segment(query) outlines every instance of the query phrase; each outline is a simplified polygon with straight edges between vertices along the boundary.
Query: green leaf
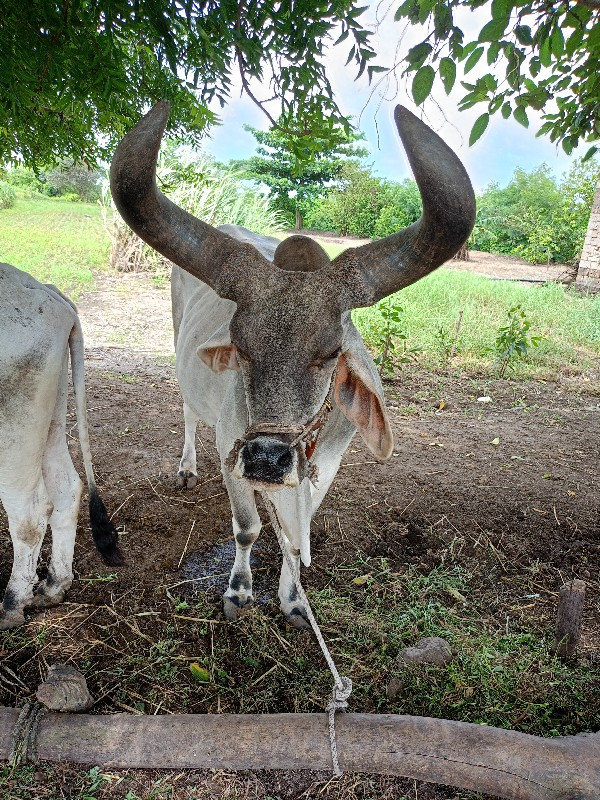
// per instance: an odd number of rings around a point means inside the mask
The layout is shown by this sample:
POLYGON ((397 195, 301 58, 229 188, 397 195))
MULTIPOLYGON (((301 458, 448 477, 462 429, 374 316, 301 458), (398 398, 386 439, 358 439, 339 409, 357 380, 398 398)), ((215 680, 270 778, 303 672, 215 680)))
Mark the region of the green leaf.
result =
POLYGON ((465 64, 464 70, 465 74, 468 72, 476 65, 484 51, 484 47, 479 47, 474 50, 468 58, 465 64))
POLYGON ((492 100, 489 105, 489 113, 492 114, 496 113, 501 106, 503 102, 503 96, 499 95, 492 100))
POLYGON ((430 94, 433 84, 435 76, 435 72, 432 66, 427 65, 420 68, 415 75, 412 84, 412 92, 414 101, 417 105, 421 105, 430 94))
POLYGON ((598 146, 593 145, 595 146, 590 147, 583 157, 582 159, 582 163, 586 162, 587 161, 594 156, 594 154, 599 150, 598 146))
POLYGON ((194 662, 190 664, 190 671, 192 675, 197 681, 206 683, 210 681, 210 672, 203 667, 201 667, 198 663, 194 662))
POLYGON ((486 129, 488 125, 489 121, 489 113, 484 113, 476 120, 472 128, 469 139, 469 146, 472 146, 482 135, 486 129))
POLYGON ((563 55, 565 44, 564 36, 561 29, 557 24, 555 26, 550 37, 550 43, 551 51, 557 60, 563 55))
POLYGON ((508 23, 508 19, 491 19, 481 30, 479 36, 479 42, 495 42, 502 37, 506 28, 508 23))
POLYGON ((544 135, 553 129, 554 124, 552 122, 548 121, 547 121, 540 127, 536 134, 536 138, 537 137, 544 135))
POLYGON ((505 102, 501 110, 502 117, 507 120, 511 115, 512 108, 510 103, 509 102, 505 102))
POLYGON ((467 59, 465 63, 464 69, 464 73, 469 72, 479 61, 483 53, 484 49, 483 47, 478 47, 467 59))
POLYGON ((495 63, 498 57, 500 49, 500 42, 492 42, 488 48, 487 55, 487 61, 488 65, 495 63))
POLYGON ((530 62, 529 66, 529 70, 532 77, 537 77, 537 76, 541 70, 541 63, 539 57, 533 57, 530 62))
POLYGON ((406 60, 415 70, 421 67, 432 50, 432 46, 425 42, 421 42, 421 43, 411 48, 407 53, 406 60))
POLYGON ((517 25, 514 32, 518 42, 523 45, 533 45, 533 39, 530 26, 524 25, 517 25))
POLYGON ((450 94, 456 79, 456 64, 452 58, 445 56, 440 60, 439 69, 440 76, 443 83, 446 94, 450 94))
POLYGON ((529 122, 525 108, 521 106, 517 106, 513 112, 513 116, 519 123, 525 127, 529 127, 529 122))
POLYGON ((579 48, 583 41, 584 32, 580 29, 576 29, 567 40, 565 44, 565 51, 568 56, 572 56, 577 49, 579 48))
POLYGON ((399 21, 402 17, 407 16, 414 5, 414 0, 407 0, 399 6, 394 15, 394 20, 399 21))
POLYGON ((539 49, 539 56, 541 64, 545 67, 549 67, 551 65, 552 59, 551 41, 550 37, 546 37, 542 42, 539 49))
POLYGON ((513 8, 514 4, 512 0, 492 0, 491 9, 492 19, 508 19, 513 8))

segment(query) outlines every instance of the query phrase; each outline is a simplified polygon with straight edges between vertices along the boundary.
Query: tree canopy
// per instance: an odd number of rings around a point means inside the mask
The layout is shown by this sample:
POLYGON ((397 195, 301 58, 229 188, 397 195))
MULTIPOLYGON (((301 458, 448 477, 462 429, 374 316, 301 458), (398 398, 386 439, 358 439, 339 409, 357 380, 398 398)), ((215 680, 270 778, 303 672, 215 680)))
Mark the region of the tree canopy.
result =
POLYGON ((235 72, 240 76, 243 89, 259 103, 271 97, 279 100, 278 117, 300 137, 326 137, 349 124, 337 108, 324 61, 326 43, 337 39, 359 74, 368 68, 375 55, 369 43, 369 33, 358 20, 363 11, 354 0, 265 0, 255 3, 233 0, 32 0, 27 2, 0 1, 0 164, 20 157, 31 167, 66 157, 93 162, 112 153, 116 141, 157 99, 168 98, 173 103, 169 129, 175 134, 187 133, 187 141, 197 141, 206 127, 217 119, 208 104, 215 100, 222 105, 228 100, 235 72), (262 82, 267 97, 255 97, 250 85, 252 78, 262 82))
MULTIPOLYGON (((273 124, 290 133, 299 160, 316 151, 320 143, 349 130, 349 122, 339 110, 328 74, 328 60, 337 52, 358 75, 372 76, 387 69, 376 61, 373 35, 356 0, 91 0, 32 0, 28 3, 0 0, 0 163, 20 159, 33 168, 65 158, 92 163, 111 154, 116 142, 152 103, 167 96, 173 104, 169 130, 194 144, 215 120, 214 103, 225 105, 236 82, 265 112, 273 124), (278 110, 270 112, 273 99, 278 110)), ((394 19, 426 27, 422 41, 401 55, 399 66, 410 77, 413 97, 418 106, 428 97, 437 78, 449 94, 463 75, 460 109, 483 107, 471 133, 471 144, 481 136, 494 113, 528 126, 530 109, 543 113, 541 132, 570 152, 583 140, 591 142, 600 137, 600 0, 398 0, 394 19), (490 13, 476 38, 464 35, 460 13, 476 9, 490 13)))
MULTIPOLYGON (((529 125, 528 109, 541 112, 544 122, 538 133, 560 143, 568 155, 582 141, 594 141, 600 137, 600 0, 561 0, 555 3, 543 0, 406 0, 396 10, 395 19, 426 26, 424 39, 409 50, 402 62, 406 73, 412 74, 412 93, 416 104, 422 104, 429 95, 437 77, 448 94, 453 90, 459 72, 466 76, 483 60, 488 63, 483 75, 459 82, 465 91, 459 102, 459 111, 480 105, 486 108, 474 123, 470 138, 471 145, 483 134, 493 114, 500 113, 506 120, 511 116, 525 127, 529 125), (467 41, 456 20, 461 9, 472 10, 479 8, 489 9, 489 16, 476 38, 467 41)), ((589 158, 598 149, 593 145, 586 154, 589 158)))

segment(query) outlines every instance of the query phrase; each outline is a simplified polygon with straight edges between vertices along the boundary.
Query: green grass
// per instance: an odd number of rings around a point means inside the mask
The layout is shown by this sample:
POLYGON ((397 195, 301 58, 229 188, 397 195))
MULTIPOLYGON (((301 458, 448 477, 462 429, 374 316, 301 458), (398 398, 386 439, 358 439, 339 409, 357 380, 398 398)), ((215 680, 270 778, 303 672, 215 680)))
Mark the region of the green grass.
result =
MULTIPOLYGON (((492 372, 494 359, 488 349, 493 346, 499 327, 507 323, 507 309, 520 304, 531 321, 531 333, 544 337, 539 347, 531 350, 525 362, 517 364, 515 375, 547 377, 566 366, 575 373, 585 370, 600 353, 600 296, 581 296, 556 284, 532 287, 509 281, 498 281, 464 272, 441 269, 392 297, 392 301, 404 307, 403 324, 407 336, 406 349, 424 365, 436 369, 445 363, 439 331, 443 327, 447 337, 452 334, 459 311, 463 312, 454 365, 477 371, 492 372)), ((41 281, 53 283, 72 296, 92 285, 94 271, 107 268, 109 244, 103 225, 100 206, 48 198, 30 199, 18 198, 16 207, 0 211, 0 252, 3 260, 29 272, 41 281)), ((356 310, 354 318, 368 346, 377 350, 382 328, 381 314, 376 308, 356 310)), ((332 259, 345 249, 343 245, 323 243, 332 259)), ((163 276, 156 276, 157 285, 163 276)))
POLYGON ((100 208, 97 204, 77 203, 53 198, 27 199, 19 197, 14 208, 0 210, 0 251, 2 260, 28 272, 42 282, 52 283, 72 297, 85 288, 89 288, 93 282, 93 271, 108 268, 109 242, 103 226, 100 208))
MULTIPOLYGON (((457 345, 458 363, 468 368, 490 370, 494 357, 486 350, 493 346, 499 327, 507 324, 507 311, 519 303, 531 321, 531 334, 544 336, 540 346, 532 349, 525 362, 518 366, 517 375, 548 373, 570 364, 575 371, 585 369, 600 352, 600 296, 582 296, 557 284, 529 286, 510 281, 497 281, 468 273, 441 269, 393 296, 391 302, 400 304, 404 310, 403 321, 407 338, 407 349, 420 353, 419 360, 425 365, 438 366, 443 357, 439 339, 440 326, 452 334, 460 309, 463 314, 457 345)), ((376 307, 354 311, 355 322, 368 345, 375 347, 382 324, 381 316, 376 307)))

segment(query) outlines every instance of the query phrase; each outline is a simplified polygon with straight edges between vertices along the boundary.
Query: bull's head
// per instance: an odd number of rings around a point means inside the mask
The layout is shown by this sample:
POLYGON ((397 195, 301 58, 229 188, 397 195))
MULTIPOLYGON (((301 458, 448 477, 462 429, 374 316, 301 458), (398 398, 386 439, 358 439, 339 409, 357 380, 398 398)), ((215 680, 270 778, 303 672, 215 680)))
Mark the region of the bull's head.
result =
POLYGON ((229 465, 250 480, 271 485, 293 485, 305 475, 304 453, 298 444, 320 418, 331 394, 344 414, 356 425, 370 451, 381 461, 391 456, 393 441, 375 371, 355 356, 352 339, 356 334, 349 320, 349 309, 368 305, 420 279, 450 258, 468 238, 474 223, 475 201, 469 177, 455 154, 431 129, 403 107, 396 107, 395 120, 422 196, 423 214, 415 224, 382 240, 346 251, 332 261, 318 244, 302 235, 288 238, 277 247, 272 263, 254 248, 195 218, 172 203, 157 188, 155 179, 156 159, 169 112, 169 103, 161 101, 130 131, 118 147, 111 165, 111 188, 116 205, 129 226, 154 249, 238 305, 230 325, 200 349, 198 356, 216 372, 231 368, 241 372, 248 414, 248 429, 229 465))

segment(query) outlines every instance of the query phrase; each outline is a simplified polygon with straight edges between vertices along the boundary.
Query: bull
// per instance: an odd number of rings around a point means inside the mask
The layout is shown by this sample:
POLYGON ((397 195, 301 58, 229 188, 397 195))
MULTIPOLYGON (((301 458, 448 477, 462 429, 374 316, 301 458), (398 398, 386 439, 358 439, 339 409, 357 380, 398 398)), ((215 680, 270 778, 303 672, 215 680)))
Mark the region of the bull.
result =
MULTIPOLYGON (((177 374, 184 402, 185 441, 178 474, 179 485, 192 487, 197 477, 195 434, 198 421, 215 427, 223 477, 231 505, 236 554, 224 600, 224 614, 232 621, 253 603, 250 551, 261 529, 254 493, 263 490, 274 505, 294 567, 310 564, 310 523, 339 468, 341 459, 356 430, 375 459, 385 462, 393 451, 393 438, 378 372, 349 314, 352 308, 368 306, 427 275, 453 255, 467 239, 474 225, 475 201, 470 179, 456 155, 431 129, 402 106, 395 109, 396 124, 422 195, 423 214, 415 224, 383 239, 342 253, 332 261, 316 241, 298 234, 281 241, 232 226, 212 227, 176 206, 157 189, 155 175, 157 156, 170 107, 162 100, 122 139, 111 164, 111 192, 124 221, 144 240, 172 262, 172 298, 177 374)), ((307 627, 305 610, 298 598, 292 575, 284 558, 279 582, 279 601, 287 620, 296 627, 307 627)))
POLYGON ((23 624, 25 608, 53 606, 61 602, 73 579, 72 565, 82 483, 70 457, 66 440, 66 424, 69 356, 70 352, 79 437, 89 492, 89 505, 93 539, 105 563, 114 565, 122 562, 116 533, 97 490, 91 459, 86 411, 83 338, 75 306, 54 287, 42 284, 29 275, 7 264, 0 265, 0 498, 7 514, 13 549, 13 565, 0 610, 0 631, 23 624), (35 585, 38 557, 48 523, 52 532, 52 551, 46 577, 35 585))

